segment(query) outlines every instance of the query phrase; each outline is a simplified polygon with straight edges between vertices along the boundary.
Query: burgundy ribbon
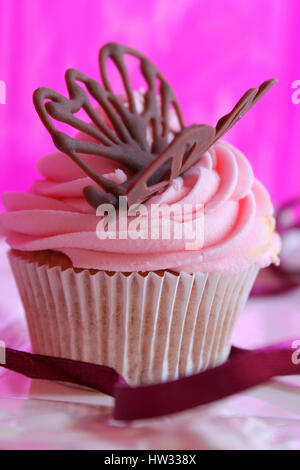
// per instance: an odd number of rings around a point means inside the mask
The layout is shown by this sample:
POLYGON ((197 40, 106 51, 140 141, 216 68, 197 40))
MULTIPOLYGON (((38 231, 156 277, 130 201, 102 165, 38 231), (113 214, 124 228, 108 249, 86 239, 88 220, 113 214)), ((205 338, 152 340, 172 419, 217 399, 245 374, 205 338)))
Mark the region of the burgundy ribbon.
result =
POLYGON ((233 347, 229 359, 224 364, 190 376, 163 383, 132 387, 113 369, 106 366, 68 359, 28 353, 6 348, 6 363, 1 366, 31 378, 62 381, 90 387, 114 397, 115 403, 113 417, 118 420, 131 420, 151 418, 178 412, 215 401, 243 391, 267 381, 276 376, 300 374, 300 365, 293 363, 292 356, 295 351, 292 346, 294 341, 287 341, 282 343, 254 350, 246 350, 233 347))

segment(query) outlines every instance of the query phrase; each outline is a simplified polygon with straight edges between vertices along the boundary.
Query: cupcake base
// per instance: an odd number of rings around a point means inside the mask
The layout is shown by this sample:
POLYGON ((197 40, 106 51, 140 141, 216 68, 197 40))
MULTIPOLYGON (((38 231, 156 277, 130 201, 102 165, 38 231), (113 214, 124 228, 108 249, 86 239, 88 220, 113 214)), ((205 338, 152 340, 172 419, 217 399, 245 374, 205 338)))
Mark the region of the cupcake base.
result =
POLYGON ((226 361, 230 351, 232 332, 238 317, 244 306, 259 269, 256 264, 239 274, 224 275, 205 273, 184 274, 165 271, 142 273, 115 273, 72 268, 64 255, 47 252, 37 252, 27 253, 14 250, 8 254, 26 314, 33 350, 36 353, 69 358, 106 365, 114 368, 132 385, 165 381, 192 374, 226 361))

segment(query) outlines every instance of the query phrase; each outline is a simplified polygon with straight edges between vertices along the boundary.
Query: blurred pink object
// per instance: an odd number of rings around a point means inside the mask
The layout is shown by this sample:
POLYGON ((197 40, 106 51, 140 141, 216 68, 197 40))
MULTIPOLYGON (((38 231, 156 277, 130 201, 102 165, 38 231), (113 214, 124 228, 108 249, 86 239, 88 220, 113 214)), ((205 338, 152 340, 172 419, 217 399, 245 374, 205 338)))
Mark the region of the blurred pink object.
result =
POLYGON ((231 108, 244 91, 270 77, 277 77, 279 81, 272 91, 226 137, 244 152, 253 165, 256 176, 266 185, 276 203, 296 195, 300 186, 300 163, 297 147, 298 130, 300 125, 300 106, 292 103, 292 83, 300 77, 300 67, 298 57, 300 5, 299 0, 255 0, 251 2, 188 0, 181 2, 154 0, 147 2, 136 0, 76 0, 0 0, 0 79, 6 83, 6 104, 0 104, 0 157, 1 161, 0 192, 10 190, 27 190, 35 176, 34 163, 42 155, 52 151, 54 146, 36 114, 32 102, 32 91, 39 86, 50 86, 65 94, 64 72, 67 67, 77 68, 95 78, 99 78, 97 56, 100 46, 109 41, 119 41, 141 50, 159 66, 176 91, 183 108, 187 124, 204 122, 214 124, 220 116, 231 108))

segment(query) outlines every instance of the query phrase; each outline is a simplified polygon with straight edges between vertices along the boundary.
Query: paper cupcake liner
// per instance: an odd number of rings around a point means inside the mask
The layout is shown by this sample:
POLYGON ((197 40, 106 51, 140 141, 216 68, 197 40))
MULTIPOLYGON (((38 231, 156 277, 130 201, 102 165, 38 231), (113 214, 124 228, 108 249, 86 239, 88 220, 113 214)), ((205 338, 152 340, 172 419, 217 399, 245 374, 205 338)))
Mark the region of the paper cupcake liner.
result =
POLYGON ((242 273, 227 275, 196 273, 192 274, 163 272, 159 274, 151 272, 146 275, 98 272, 93 274, 87 270, 64 269, 28 260, 11 252, 9 257, 25 310, 33 349, 35 353, 64 357, 106 365, 113 367, 132 385, 170 380, 197 372, 224 362, 230 351, 232 332, 237 319, 245 304, 258 271, 256 264, 242 273))

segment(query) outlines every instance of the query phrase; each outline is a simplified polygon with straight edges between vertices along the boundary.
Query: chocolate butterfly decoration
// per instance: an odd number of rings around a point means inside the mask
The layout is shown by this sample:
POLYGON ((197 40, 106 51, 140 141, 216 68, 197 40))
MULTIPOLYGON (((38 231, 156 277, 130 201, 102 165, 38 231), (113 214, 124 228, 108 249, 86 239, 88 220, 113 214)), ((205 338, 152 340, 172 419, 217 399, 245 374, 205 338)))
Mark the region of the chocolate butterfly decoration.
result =
POLYGON ((261 84, 259 88, 252 88, 246 92, 231 111, 220 119, 215 127, 205 124, 185 127, 181 111, 173 91, 157 67, 139 52, 118 43, 109 43, 101 48, 99 56, 100 71, 103 85, 74 69, 67 70, 65 77, 69 95, 69 99, 49 88, 42 87, 35 91, 33 97, 35 107, 43 123, 51 135, 55 146, 70 157, 97 185, 84 187, 84 195, 89 204, 95 208, 102 203, 108 202, 118 207, 118 196, 127 196, 128 205, 143 202, 169 184, 171 180, 182 174, 200 159, 201 155, 206 151, 236 123, 275 83, 275 78, 261 84), (80 154, 90 154, 108 158, 117 162, 131 174, 124 183, 118 184, 101 175, 86 163, 80 154), (148 86, 143 95, 143 109, 139 113, 125 60, 127 55, 138 59, 141 72, 148 86), (113 91, 107 72, 107 58, 114 63, 122 80, 127 99, 127 104, 113 91), (91 137, 94 141, 88 141, 70 136, 56 128, 52 119, 66 124, 91 137), (111 125, 107 124, 95 109, 90 100, 87 91, 99 104, 107 116, 111 125), (169 125, 171 111, 176 115, 179 131, 173 132, 169 125), (74 115, 83 109, 91 120, 89 124, 74 115), (153 132, 149 143, 149 128, 153 132))

